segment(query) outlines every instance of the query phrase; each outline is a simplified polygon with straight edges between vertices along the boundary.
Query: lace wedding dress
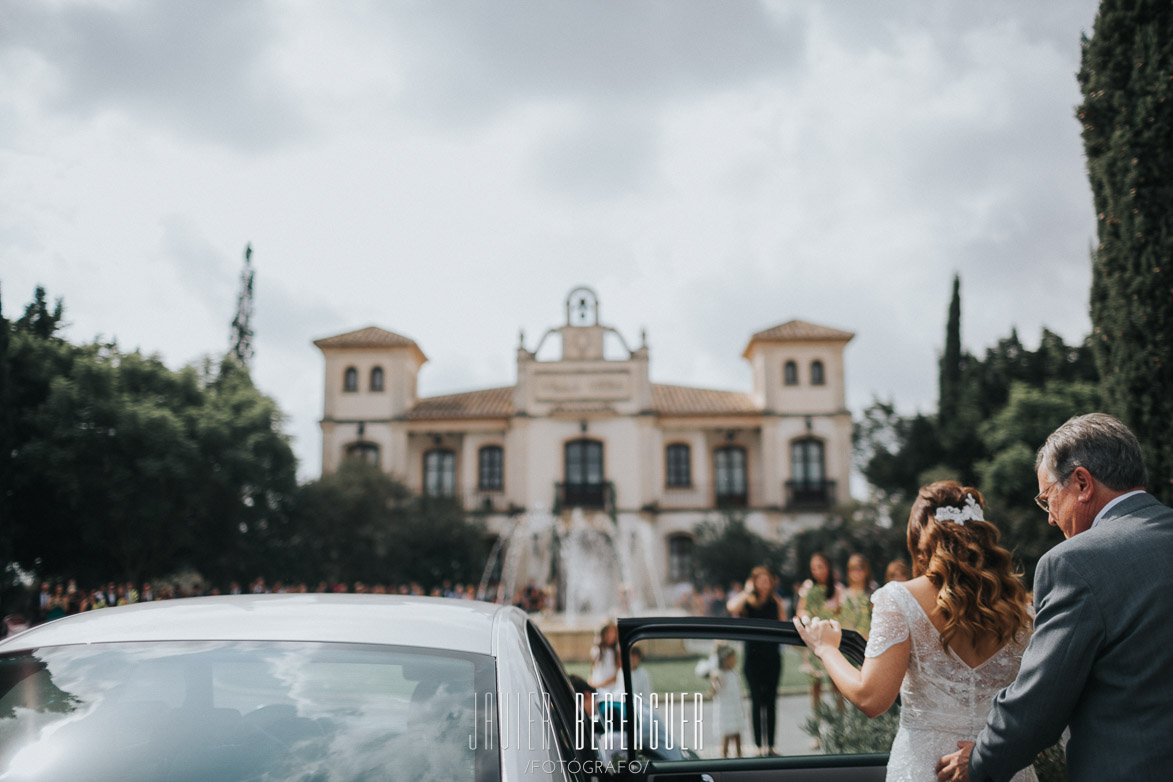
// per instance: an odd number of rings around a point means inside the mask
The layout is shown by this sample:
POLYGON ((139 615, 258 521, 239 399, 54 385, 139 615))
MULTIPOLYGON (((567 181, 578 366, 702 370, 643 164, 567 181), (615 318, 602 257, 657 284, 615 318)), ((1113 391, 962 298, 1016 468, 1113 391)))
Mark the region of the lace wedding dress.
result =
MULTIPOLYGON (((871 631, 864 656, 877 657, 896 643, 911 639, 910 662, 900 690, 901 704, 900 725, 892 746, 887 771, 887 782, 936 782, 936 763, 943 756, 956 751, 959 740, 974 741, 984 726, 993 698, 1016 677, 1028 638, 1024 631, 979 666, 971 667, 942 646, 938 632, 918 602, 901 582, 892 582, 874 592, 871 631)), ((1034 769, 1029 767, 1014 776, 1012 782, 1035 782, 1034 769)))

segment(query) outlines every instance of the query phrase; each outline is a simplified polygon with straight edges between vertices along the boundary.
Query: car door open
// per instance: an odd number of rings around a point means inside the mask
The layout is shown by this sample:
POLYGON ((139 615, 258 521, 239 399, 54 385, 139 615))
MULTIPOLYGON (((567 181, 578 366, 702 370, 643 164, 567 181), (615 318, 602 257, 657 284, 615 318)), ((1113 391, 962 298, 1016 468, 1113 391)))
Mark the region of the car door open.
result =
MULTIPOLYGON (((821 673, 813 664, 792 624, 774 620, 728 618, 621 618, 618 622, 624 686, 622 695, 604 699, 599 708, 608 732, 621 734, 618 756, 626 759, 625 773, 645 778, 744 780, 884 780, 896 709, 871 722, 828 686, 816 714, 812 707, 806 684, 821 673), (758 756, 758 747, 774 750, 774 755, 758 756)), ((855 632, 845 630, 840 648, 855 665, 862 665, 866 641, 855 632)))

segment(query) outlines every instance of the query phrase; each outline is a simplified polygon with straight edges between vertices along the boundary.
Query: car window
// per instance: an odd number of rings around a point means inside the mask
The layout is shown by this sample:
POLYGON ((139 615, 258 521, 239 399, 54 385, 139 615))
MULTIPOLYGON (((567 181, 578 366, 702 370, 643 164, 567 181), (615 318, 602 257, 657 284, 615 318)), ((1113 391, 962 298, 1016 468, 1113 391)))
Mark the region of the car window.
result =
MULTIPOLYGON (((651 760, 658 771, 671 774, 673 764, 696 755, 714 771, 747 767, 745 759, 768 755, 779 761, 770 768, 831 767, 840 760, 868 778, 867 766, 875 766, 880 779, 897 725, 898 708, 872 721, 847 701, 842 701, 793 631, 774 624, 773 634, 747 635, 737 631, 740 620, 704 627, 704 620, 681 621, 678 632, 654 632, 643 638, 625 631, 623 689, 630 692, 630 700, 622 705, 636 717, 623 728, 632 732, 639 756, 651 760), (662 730, 650 730, 646 713, 661 721, 662 730)), ((851 655, 860 658, 861 638, 851 638, 851 655)), ((696 764, 685 762, 681 766, 694 769, 696 764)))
POLYGON ((477 694, 495 688, 495 668, 491 656, 393 647, 338 644, 156 643, 54 647, 0 658, 0 776, 6 779, 175 780, 346 780, 387 779, 486 780, 499 778, 498 752, 483 745, 470 749, 470 737, 495 729, 495 714, 477 713, 477 694))

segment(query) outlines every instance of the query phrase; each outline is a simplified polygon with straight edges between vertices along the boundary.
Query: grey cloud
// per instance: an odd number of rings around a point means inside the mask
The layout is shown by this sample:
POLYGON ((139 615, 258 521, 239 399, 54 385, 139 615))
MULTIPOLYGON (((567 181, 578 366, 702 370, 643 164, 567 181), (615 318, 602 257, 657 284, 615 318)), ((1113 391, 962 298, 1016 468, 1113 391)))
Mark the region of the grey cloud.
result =
POLYGON ((261 3, 209 3, 192 0, 150 1, 113 8, 66 4, 57 7, 28 0, 19 0, 6 8, 0 50, 25 49, 39 54, 60 78, 49 105, 58 111, 91 116, 114 108, 161 123, 180 136, 188 135, 247 150, 263 149, 293 140, 308 132, 307 123, 264 62, 266 44, 275 37, 272 20, 261 3))
POLYGON ((587 118, 570 130, 547 139, 537 151, 535 161, 537 182, 544 189, 576 198, 596 198, 629 195, 639 190, 654 175, 656 164, 655 152, 657 137, 655 122, 650 118, 628 115, 587 118))
POLYGON ((295 354, 313 350, 311 340, 371 324, 353 322, 344 311, 325 302, 312 287, 293 288, 279 276, 279 272, 267 263, 259 248, 254 256, 255 276, 255 319, 253 327, 258 340, 295 354))
POLYGON ((399 108, 451 132, 458 132, 506 117, 511 110, 536 105, 559 111, 574 106, 575 121, 548 130, 535 146, 531 164, 535 181, 546 191, 571 199, 595 199, 628 195, 641 189, 655 172, 660 131, 655 117, 656 108, 772 78, 800 69, 804 54, 804 23, 798 16, 770 9, 763 3, 606 2, 500 0, 492 3, 470 1, 398 3, 384 7, 407 87, 396 99, 399 108))
POLYGON ((175 215, 168 215, 161 219, 162 234, 159 251, 166 258, 171 259, 185 290, 190 292, 202 302, 211 312, 218 313, 229 312, 234 295, 233 278, 226 258, 203 234, 198 228, 185 218, 175 215))
POLYGON ((593 2, 548 1, 535 3, 512 0, 489 3, 470 0, 463 2, 425 2, 389 5, 392 24, 403 50, 410 88, 403 98, 406 104, 451 120, 500 112, 520 100, 554 101, 581 100, 604 105, 645 105, 736 85, 793 67, 802 60, 802 24, 796 19, 778 20, 759 3, 593 2))
POLYGON ((896 44, 900 36, 911 30, 922 30, 931 33, 937 41, 949 42, 978 27, 1015 25, 1029 40, 1064 50, 1078 52, 1079 41, 1071 35, 1069 7, 1079 7, 1086 22, 1085 29, 1090 31, 1098 5, 1098 0, 1066 0, 1063 14, 1058 12, 1052 3, 1025 3, 1020 0, 989 0, 977 3, 956 0, 928 3, 912 0, 878 3, 873 0, 837 0, 817 5, 817 13, 826 19, 841 40, 854 48, 887 49, 896 44))

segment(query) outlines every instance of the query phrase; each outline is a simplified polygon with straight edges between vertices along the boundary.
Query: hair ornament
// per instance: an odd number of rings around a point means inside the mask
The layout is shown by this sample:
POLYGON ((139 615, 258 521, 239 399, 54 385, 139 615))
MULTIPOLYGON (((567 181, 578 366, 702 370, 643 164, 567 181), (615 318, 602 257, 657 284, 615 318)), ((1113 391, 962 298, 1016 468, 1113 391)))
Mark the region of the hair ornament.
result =
POLYGON ((939 521, 947 520, 963 526, 967 520, 984 521, 984 515, 981 507, 971 494, 967 493, 965 506, 960 508, 955 506, 942 506, 937 508, 935 512, 935 518, 939 521))

